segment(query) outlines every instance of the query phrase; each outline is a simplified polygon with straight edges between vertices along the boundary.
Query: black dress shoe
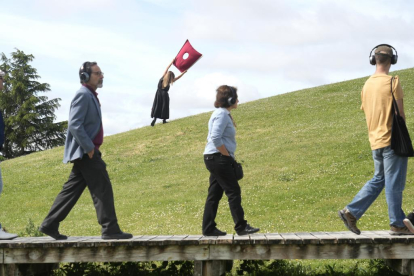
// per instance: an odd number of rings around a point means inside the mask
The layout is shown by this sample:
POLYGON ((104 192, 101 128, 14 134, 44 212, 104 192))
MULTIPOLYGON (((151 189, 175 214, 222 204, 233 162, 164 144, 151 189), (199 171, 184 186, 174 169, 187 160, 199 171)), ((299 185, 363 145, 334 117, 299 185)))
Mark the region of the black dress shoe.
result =
POLYGON ((220 230, 216 228, 213 231, 205 233, 202 234, 205 236, 223 236, 227 235, 227 233, 220 230))
POLYGON ((259 229, 261 228, 256 228, 252 227, 248 224, 247 224, 244 230, 237 232, 238 235, 246 235, 255 233, 261 230, 259 229))
POLYGON ((55 239, 56 240, 65 240, 69 237, 68 236, 60 234, 58 230, 52 230, 45 227, 39 227, 39 231, 55 239))
POLYGON ((125 233, 121 231, 121 232, 113 234, 104 234, 102 235, 102 239, 130 239, 134 236, 133 235, 129 233, 125 233))

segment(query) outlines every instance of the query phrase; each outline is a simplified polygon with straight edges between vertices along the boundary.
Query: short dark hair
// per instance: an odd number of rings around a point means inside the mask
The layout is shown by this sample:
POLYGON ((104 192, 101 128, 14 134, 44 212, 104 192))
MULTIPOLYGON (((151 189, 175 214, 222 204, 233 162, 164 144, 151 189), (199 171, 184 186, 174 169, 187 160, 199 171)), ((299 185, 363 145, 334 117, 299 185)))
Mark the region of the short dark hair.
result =
POLYGON ((234 96, 236 99, 236 101, 238 97, 237 92, 237 88, 235 87, 231 87, 227 85, 223 85, 219 87, 218 87, 216 91, 217 92, 216 97, 216 102, 215 100, 214 106, 217 108, 221 107, 226 108, 231 106, 228 100, 234 96), (231 89, 233 89, 234 93, 232 92, 231 89))
POLYGON ((386 65, 390 64, 391 62, 391 58, 388 54, 376 53, 375 55, 375 59, 377 64, 386 65))
POLYGON ((81 73, 85 72, 88 73, 89 77, 92 73, 92 69, 91 68, 96 65, 97 65, 97 62, 91 62, 87 61, 83 63, 79 70, 80 83, 83 83, 81 76, 81 73))

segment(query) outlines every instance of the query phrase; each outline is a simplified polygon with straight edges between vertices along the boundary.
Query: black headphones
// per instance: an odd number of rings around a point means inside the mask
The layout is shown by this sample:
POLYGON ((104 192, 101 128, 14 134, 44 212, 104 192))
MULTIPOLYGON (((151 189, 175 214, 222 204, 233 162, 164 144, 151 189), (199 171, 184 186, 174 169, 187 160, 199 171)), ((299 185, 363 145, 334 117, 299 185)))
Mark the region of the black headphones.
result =
POLYGON ((230 106, 235 104, 237 100, 236 93, 235 89, 233 87, 229 86, 227 86, 230 90, 232 94, 232 95, 233 96, 228 98, 228 103, 230 106))
MULTIPOLYGON (((381 46, 387 46, 395 50, 395 56, 394 53, 391 57, 391 64, 393 65, 397 63, 398 59, 398 54, 396 49, 392 46, 388 44, 379 44, 372 49, 370 53, 369 60, 371 65, 376 65, 375 53, 373 56, 372 53, 376 48, 377 48, 381 46)), ((382 54, 382 53, 380 54, 385 55, 387 54, 382 54)))
POLYGON ((88 61, 83 63, 79 70, 79 75, 81 82, 86 83, 89 81, 90 77, 89 73, 87 72, 86 68, 89 67, 90 63, 90 61, 89 63, 88 61))

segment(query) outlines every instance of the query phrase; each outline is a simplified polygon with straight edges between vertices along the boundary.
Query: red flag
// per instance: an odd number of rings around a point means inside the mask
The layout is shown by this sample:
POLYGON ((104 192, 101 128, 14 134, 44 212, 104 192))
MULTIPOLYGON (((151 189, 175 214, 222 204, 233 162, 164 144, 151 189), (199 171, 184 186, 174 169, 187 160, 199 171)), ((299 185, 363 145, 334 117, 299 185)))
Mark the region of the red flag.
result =
POLYGON ((193 48, 188 39, 187 39, 183 46, 177 55, 173 64, 174 64, 176 68, 182 72, 189 69, 195 63, 203 56, 193 48))

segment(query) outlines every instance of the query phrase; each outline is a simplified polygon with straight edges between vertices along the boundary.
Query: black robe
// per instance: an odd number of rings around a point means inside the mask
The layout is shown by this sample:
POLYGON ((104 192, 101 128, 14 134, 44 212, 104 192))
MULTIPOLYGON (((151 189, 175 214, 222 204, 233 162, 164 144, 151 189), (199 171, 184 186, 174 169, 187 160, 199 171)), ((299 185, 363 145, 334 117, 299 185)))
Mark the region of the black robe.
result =
POLYGON ((168 92, 170 87, 170 85, 166 86, 168 87, 162 88, 163 77, 159 80, 158 87, 154 100, 151 112, 151 118, 168 119, 169 119, 169 96, 168 92))

